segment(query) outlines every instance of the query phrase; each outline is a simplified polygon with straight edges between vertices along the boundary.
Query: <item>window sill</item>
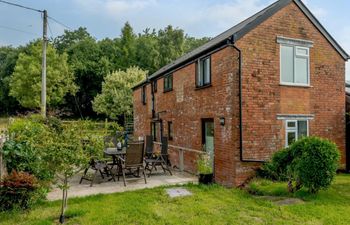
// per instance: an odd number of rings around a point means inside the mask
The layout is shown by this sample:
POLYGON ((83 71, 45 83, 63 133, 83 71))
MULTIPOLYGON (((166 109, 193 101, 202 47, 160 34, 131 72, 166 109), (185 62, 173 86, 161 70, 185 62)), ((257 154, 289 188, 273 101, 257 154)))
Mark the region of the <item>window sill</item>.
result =
POLYGON ((168 89, 170 90, 164 90, 163 93, 165 93, 173 91, 173 89, 168 89))
POLYGON ((207 85, 200 86, 196 86, 195 90, 199 90, 211 87, 213 86, 211 84, 207 84, 207 85))
POLYGON ((304 88, 312 88, 313 86, 306 84, 301 84, 287 83, 281 83, 278 85, 283 86, 289 87, 304 88))

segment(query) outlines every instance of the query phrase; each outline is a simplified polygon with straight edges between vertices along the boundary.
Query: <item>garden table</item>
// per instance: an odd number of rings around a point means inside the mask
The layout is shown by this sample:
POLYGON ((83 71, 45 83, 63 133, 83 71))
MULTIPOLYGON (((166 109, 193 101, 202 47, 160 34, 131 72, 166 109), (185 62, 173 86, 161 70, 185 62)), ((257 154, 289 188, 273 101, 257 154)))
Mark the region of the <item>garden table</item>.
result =
POLYGON ((123 149, 111 148, 107 148, 104 150, 104 154, 107 156, 108 156, 112 157, 113 161, 113 165, 118 165, 119 167, 120 162, 119 162, 120 157, 123 158, 125 156, 126 152, 126 147, 121 148, 123 149))

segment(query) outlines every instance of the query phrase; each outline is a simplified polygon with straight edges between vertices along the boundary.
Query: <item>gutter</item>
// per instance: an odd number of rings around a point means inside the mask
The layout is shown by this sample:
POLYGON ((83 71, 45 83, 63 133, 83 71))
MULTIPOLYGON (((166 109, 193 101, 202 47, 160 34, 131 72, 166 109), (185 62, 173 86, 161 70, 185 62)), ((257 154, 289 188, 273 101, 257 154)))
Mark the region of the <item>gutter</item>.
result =
POLYGON ((242 54, 241 50, 237 47, 235 45, 235 35, 233 35, 230 41, 232 43, 228 45, 234 48, 234 49, 238 51, 239 55, 239 116, 240 126, 239 124, 240 130, 240 161, 242 162, 261 163, 266 162, 262 160, 256 160, 244 159, 243 154, 243 118, 242 120, 243 113, 243 109, 242 98, 243 100, 242 93, 242 54))

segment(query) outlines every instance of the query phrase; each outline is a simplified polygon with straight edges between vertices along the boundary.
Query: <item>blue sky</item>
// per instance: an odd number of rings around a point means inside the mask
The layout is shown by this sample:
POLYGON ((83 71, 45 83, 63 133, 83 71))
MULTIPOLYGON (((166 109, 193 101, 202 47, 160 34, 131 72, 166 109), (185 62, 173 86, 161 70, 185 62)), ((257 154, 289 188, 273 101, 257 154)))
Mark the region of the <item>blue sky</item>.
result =
MULTIPOLYGON (((189 35, 198 37, 207 36, 212 37, 220 33, 275 1, 272 0, 7 0, 9 1, 40 9, 47 9, 49 15, 74 29, 80 26, 86 27, 91 34, 98 39, 119 36, 121 28, 126 21, 130 22, 136 32, 141 32, 147 27, 159 29, 169 24, 184 29, 189 35)), ((40 14, 6 5, 0 3, 0 45, 11 45, 18 46, 40 36, 42 27, 40 14), (19 32, 10 29, 22 30, 26 32, 19 32)), ((350 0, 304 0, 304 2, 326 28, 348 53, 350 53, 350 0)), ((62 34, 64 27, 52 21, 49 21, 50 29, 49 36, 55 36, 62 34)), ((347 63, 347 79, 350 79, 350 63, 347 63)))

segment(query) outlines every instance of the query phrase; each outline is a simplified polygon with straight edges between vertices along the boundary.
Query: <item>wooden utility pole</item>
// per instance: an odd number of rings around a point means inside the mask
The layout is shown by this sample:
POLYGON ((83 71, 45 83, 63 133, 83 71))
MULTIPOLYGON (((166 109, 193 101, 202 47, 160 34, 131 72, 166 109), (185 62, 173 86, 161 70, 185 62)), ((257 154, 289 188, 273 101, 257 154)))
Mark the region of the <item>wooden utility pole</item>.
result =
POLYGON ((43 12, 43 37, 42 56, 42 73, 41 98, 41 113, 44 118, 46 117, 46 57, 47 39, 47 12, 45 9, 43 12))

